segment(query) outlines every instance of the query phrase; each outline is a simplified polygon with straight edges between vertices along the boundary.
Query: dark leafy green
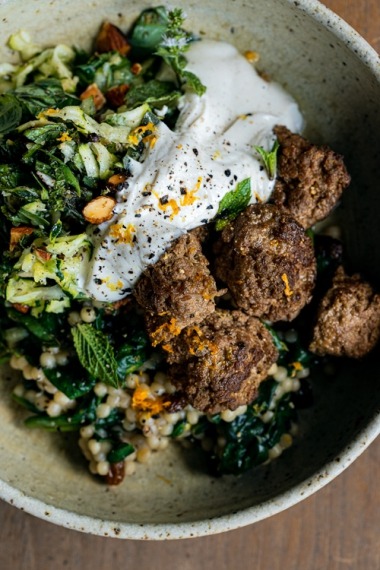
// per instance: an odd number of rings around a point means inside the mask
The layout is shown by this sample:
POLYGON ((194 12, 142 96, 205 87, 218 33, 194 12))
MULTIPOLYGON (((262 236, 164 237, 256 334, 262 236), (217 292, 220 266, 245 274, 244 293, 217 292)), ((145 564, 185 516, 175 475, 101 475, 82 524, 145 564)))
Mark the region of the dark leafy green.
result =
POLYGON ((134 451, 134 447, 129 443, 125 443, 119 442, 121 443, 116 444, 114 448, 109 452, 107 456, 107 460, 111 463, 117 463, 124 460, 127 456, 131 455, 134 451))
POLYGON ((133 48, 133 53, 135 57, 144 59, 153 54, 157 49, 168 26, 168 12, 164 6, 159 6, 154 8, 150 8, 142 12, 134 24, 128 37, 128 39, 133 48))
POLYGON ((22 106, 19 101, 12 93, 7 93, 0 96, 0 135, 4 135, 10 132, 19 126, 22 118, 22 106))
POLYGON ((88 375, 76 359, 70 359, 69 364, 49 369, 48 367, 43 369, 45 375, 51 383, 68 397, 73 400, 86 394, 94 387, 96 380, 94 377, 88 375))
POLYGON ((120 347, 116 355, 117 367, 117 375, 120 383, 124 382, 127 375, 128 374, 137 370, 140 368, 147 358, 149 347, 149 341, 145 332, 138 330, 128 337, 128 341, 120 347))
POLYGON ((251 198, 251 182, 250 178, 247 178, 237 184, 236 188, 227 193, 220 202, 216 219, 215 227, 217 231, 221 230, 240 213, 248 206, 251 198))

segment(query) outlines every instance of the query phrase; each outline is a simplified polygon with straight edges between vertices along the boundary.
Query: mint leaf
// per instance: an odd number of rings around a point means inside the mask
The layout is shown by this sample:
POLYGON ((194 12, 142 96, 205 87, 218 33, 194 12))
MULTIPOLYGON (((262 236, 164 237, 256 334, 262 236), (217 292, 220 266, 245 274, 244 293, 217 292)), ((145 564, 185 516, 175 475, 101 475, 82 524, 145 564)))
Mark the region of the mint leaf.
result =
POLYGON ((194 38, 191 34, 183 30, 182 26, 184 19, 183 14, 181 9, 174 9, 168 13, 168 22, 166 32, 163 36, 155 55, 160 56, 174 71, 179 81, 186 84, 188 88, 200 96, 204 94, 206 88, 201 82, 192 72, 184 70, 187 62, 184 54, 188 49, 191 42, 194 38))
POLYGON ((248 206, 251 199, 251 179, 247 178, 237 184, 236 189, 229 192, 224 196, 219 205, 215 227, 217 231, 221 230, 248 206))
POLYGON ((260 155, 270 180, 274 179, 276 175, 277 163, 277 151, 280 145, 276 139, 271 151, 265 151, 263 147, 259 146, 255 146, 254 148, 260 155))
POLYGON ((81 364, 88 371, 90 375, 103 382, 114 387, 118 387, 119 385, 117 370, 117 364, 113 348, 110 344, 106 335, 89 324, 79 324, 71 330, 75 348, 81 364))

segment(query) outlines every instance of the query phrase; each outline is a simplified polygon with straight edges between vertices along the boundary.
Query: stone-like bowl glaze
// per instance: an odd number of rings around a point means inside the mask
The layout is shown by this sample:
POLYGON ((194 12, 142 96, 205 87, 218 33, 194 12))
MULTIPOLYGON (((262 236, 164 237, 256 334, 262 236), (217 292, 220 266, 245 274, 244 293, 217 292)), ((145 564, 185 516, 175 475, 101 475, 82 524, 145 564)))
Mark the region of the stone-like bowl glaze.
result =
MULTIPOLYGON (((28 512, 66 527, 100 535, 134 539, 157 539, 199 536, 241 527, 272 515, 298 502, 319 489, 345 469, 379 433, 380 384, 377 380, 379 349, 361 362, 341 362, 334 377, 313 376, 315 406, 301 415, 301 430, 295 445, 276 462, 239 477, 210 478, 202 472, 197 459, 175 447, 158 455, 149 467, 142 466, 134 477, 128 478, 119 488, 107 488, 90 477, 73 440, 64 436, 23 429, 23 414, 12 404, 10 396, 11 374, 4 370, 0 384, 0 497, 28 512)), ((187 27, 199 33, 233 42, 241 49, 252 49, 260 52, 260 67, 285 86, 298 100, 306 118, 308 134, 317 142, 324 141, 345 155, 353 180, 342 207, 341 216, 348 252, 347 263, 380 286, 380 224, 380 195, 378 185, 378 167, 380 163, 380 72, 379 57, 352 29, 315 0, 212 0, 194 1, 176 0, 174 4, 185 9, 188 16, 187 27)), ((87 46, 101 22, 107 18, 123 28, 144 8, 157 2, 153 0, 141 0, 129 4, 123 0, 2 0, 0 25, 2 41, 20 28, 28 30, 43 44, 65 42, 87 46)), ((2 46, 1 60, 13 55, 2 46)))

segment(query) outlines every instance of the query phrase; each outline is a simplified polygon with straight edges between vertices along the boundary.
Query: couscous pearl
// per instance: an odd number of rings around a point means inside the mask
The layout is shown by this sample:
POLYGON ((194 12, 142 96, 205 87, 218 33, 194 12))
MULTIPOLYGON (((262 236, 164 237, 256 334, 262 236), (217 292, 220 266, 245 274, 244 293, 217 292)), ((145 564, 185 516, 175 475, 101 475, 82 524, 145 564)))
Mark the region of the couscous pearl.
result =
POLYGON ((160 442, 159 437, 158 437, 155 435, 151 435, 147 437, 147 442, 151 450, 156 450, 159 448, 160 442))
POLYGON ((100 442, 101 450, 102 453, 107 454, 111 451, 112 447, 112 443, 109 441, 105 440, 100 442))
POLYGON ((35 379, 34 376, 34 369, 36 368, 29 364, 27 364, 23 369, 23 375, 26 380, 30 380, 35 379))
POLYGON ((136 460, 137 456, 137 451, 134 451, 134 452, 127 456, 125 459, 126 462, 132 462, 136 460))
POLYGON ((99 397, 103 397, 108 393, 108 389, 106 385, 104 383, 100 383, 100 382, 95 385, 94 390, 95 394, 99 397))
POLYGON ((262 421, 265 423, 269 423, 272 419, 275 413, 269 410, 268 409, 261 417, 262 421))
POLYGON ((292 445, 293 439, 291 435, 287 433, 281 436, 280 441, 279 443, 282 448, 282 449, 286 449, 290 447, 292 445))
POLYGON ((128 420, 124 420, 122 424, 125 431, 134 431, 136 428, 136 423, 134 422, 129 422, 128 420))
POLYGON ((98 462, 98 463, 106 460, 106 454, 101 451, 95 455, 94 456, 95 461, 98 462))
POLYGON ((167 423, 174 424, 178 422, 180 418, 180 416, 178 412, 173 412, 175 413, 169 413, 164 415, 164 417, 167 422, 167 423))
POLYGON ((132 423, 135 423, 137 419, 136 412, 132 408, 128 408, 126 411, 125 415, 127 420, 132 423))
POLYGON ((204 451, 211 451, 213 448, 213 440, 210 438, 209 438, 206 437, 201 440, 201 446, 204 451))
POLYGON ((101 448, 100 442, 94 439, 90 439, 88 442, 88 447, 91 452, 94 456, 100 452, 101 448))
POLYGON ((297 372, 296 377, 300 379, 307 378, 310 374, 310 369, 308 368, 303 368, 303 369, 297 372))
POLYGON ((278 367, 279 366, 275 363, 274 362, 268 371, 268 375, 269 375, 273 376, 277 371, 278 367))
POLYGON ((70 403, 71 401, 63 392, 57 391, 54 395, 54 401, 63 407, 70 403))
POLYGON ((292 380, 292 391, 296 392, 297 391, 300 389, 300 381, 296 378, 292 380))
POLYGON ((152 393, 159 396, 163 394, 164 394, 165 390, 163 385, 161 383, 157 382, 153 382, 150 387, 152 393))
POLYGON ((92 307, 83 307, 80 312, 80 317, 83 322, 88 324, 94 322, 96 319, 96 312, 94 308, 92 307))
POLYGON ((98 474, 98 472, 97 467, 98 467, 96 462, 94 461, 90 461, 89 465, 89 469, 92 474, 98 474))
POLYGON ((129 374, 126 378, 126 379, 125 383, 127 388, 132 389, 136 388, 137 385, 139 381, 139 379, 138 375, 134 374, 129 374))
POLYGON ((236 416, 238 416, 246 413, 247 409, 247 405, 240 405, 235 411, 236 416))
POLYGON ((111 407, 107 404, 99 404, 96 409, 96 414, 97 418, 102 419, 106 418, 110 415, 111 411, 111 407))
POLYGON ((136 458, 139 463, 147 463, 149 460, 151 456, 151 450, 147 447, 143 448, 142 448, 137 451, 136 458))
POLYGON ((56 354, 56 363, 61 366, 63 366, 67 364, 68 362, 68 355, 66 352, 62 351, 61 351, 56 354))
POLYGON ((234 411, 228 410, 223 410, 225 411, 221 412, 221 419, 226 422, 231 422, 235 419, 236 415, 234 411))
POLYGON ((227 443, 225 438, 223 437, 218 437, 217 442, 218 447, 222 447, 221 448, 225 447, 226 443, 227 443))
POLYGON ((173 425, 171 424, 166 424, 162 426, 160 426, 159 431, 160 434, 164 436, 169 436, 172 434, 173 430, 173 425))
POLYGON ((164 385, 165 389, 165 392, 169 394, 174 394, 176 392, 176 388, 170 382, 166 382, 164 385))
POLYGON ((50 352, 45 352, 41 354, 40 359, 40 365, 44 368, 53 369, 56 365, 56 359, 55 355, 50 352))
POLYGON ((163 450, 167 448, 169 444, 169 439, 166 437, 162 437, 161 439, 160 437, 159 445, 158 449, 163 450))
POLYGON ((284 392, 284 393, 292 391, 293 387, 293 380, 290 378, 286 378, 282 383, 282 388, 284 392))
POLYGON ((15 396, 22 397, 24 396, 25 392, 24 386, 21 384, 17 384, 19 385, 16 385, 13 391, 13 393, 15 396))
POLYGON ((268 456, 270 459, 274 459, 280 456, 282 452, 282 447, 278 444, 275 445, 275 446, 268 451, 268 456))
POLYGON ((81 318, 79 312, 73 311, 69 313, 68 318, 68 323, 72 326, 74 326, 80 323, 81 322, 81 318))
POLYGON ((57 403, 53 401, 51 401, 48 405, 46 410, 47 414, 51 417, 57 417, 61 414, 62 410, 61 406, 57 403))
POLYGON ((12 355, 11 359, 10 360, 10 367, 16 370, 23 370, 28 364, 28 362, 24 356, 22 356, 12 355))
POLYGON ((126 476, 135 474, 136 469, 136 465, 135 461, 128 461, 130 462, 125 462, 125 468, 124 472, 126 476))
POLYGON ((199 415, 197 411, 194 410, 187 412, 186 419, 189 424, 193 425, 197 424, 199 419, 199 415))
POLYGON ((286 368, 281 366, 280 365, 277 369, 277 371, 273 374, 273 378, 278 382, 281 382, 286 379, 288 374, 286 368))
POLYGON ((108 474, 110 467, 110 465, 108 461, 100 461, 97 465, 97 473, 102 476, 106 476, 108 474))
POLYGON ((116 407, 119 405, 120 401, 120 396, 115 394, 116 395, 110 395, 107 397, 106 404, 112 407, 116 407))
POLYGON ((80 433, 83 438, 88 439, 92 437, 95 431, 95 429, 93 425, 89 425, 85 426, 80 429, 80 433))

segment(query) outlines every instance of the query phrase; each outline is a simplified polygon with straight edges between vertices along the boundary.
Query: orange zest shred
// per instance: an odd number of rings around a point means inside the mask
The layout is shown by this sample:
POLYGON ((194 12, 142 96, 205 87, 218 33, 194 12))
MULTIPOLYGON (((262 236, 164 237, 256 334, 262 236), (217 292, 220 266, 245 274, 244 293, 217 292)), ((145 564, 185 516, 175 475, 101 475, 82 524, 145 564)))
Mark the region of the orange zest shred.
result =
POLYGON ((165 333, 169 333, 172 336, 176 336, 180 334, 181 328, 177 324, 176 318, 171 318, 169 322, 166 322, 161 325, 154 331, 150 334, 152 346, 156 346, 165 340, 165 333))
POLYGON ((288 297, 292 296, 293 295, 293 291, 291 289, 289 285, 288 277, 286 273, 282 274, 281 278, 285 285, 284 292, 284 294, 288 297))
POLYGON ((155 145, 157 140, 157 136, 155 134, 156 129, 155 125, 151 122, 150 122, 145 125, 140 126, 132 130, 128 137, 128 142, 136 147, 142 139, 146 144, 147 142, 152 149, 155 145))
POLYGON ((139 385, 135 388, 132 398, 132 408, 138 411, 142 412, 146 412, 152 415, 157 415, 170 405, 170 402, 159 396, 153 397, 148 387, 149 386, 139 385))
POLYGON ((66 132, 62 134, 57 140, 61 142, 65 142, 73 140, 72 139, 72 137, 66 132))
POLYGON ((113 224, 110 229, 110 235, 117 240, 117 243, 122 243, 132 245, 133 243, 134 236, 136 229, 133 224, 128 224, 126 227, 122 224, 113 224))
POLYGON ((192 205, 195 201, 199 199, 195 194, 198 192, 201 186, 203 178, 202 177, 198 177, 197 181, 193 189, 187 192, 182 196, 180 202, 182 207, 183 206, 187 206, 192 205))

